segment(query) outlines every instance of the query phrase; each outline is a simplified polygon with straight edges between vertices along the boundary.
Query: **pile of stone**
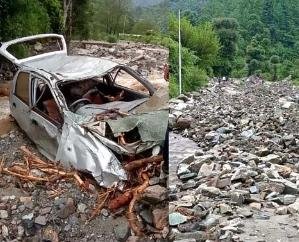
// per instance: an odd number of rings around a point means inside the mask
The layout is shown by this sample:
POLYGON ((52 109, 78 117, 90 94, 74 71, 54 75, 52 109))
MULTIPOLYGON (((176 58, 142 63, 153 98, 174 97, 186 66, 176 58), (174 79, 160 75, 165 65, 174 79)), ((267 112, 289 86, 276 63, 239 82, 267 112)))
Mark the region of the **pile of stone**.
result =
POLYGON ((73 54, 86 55, 92 56, 101 57, 115 61, 121 64, 126 64, 146 76, 147 76, 155 72, 163 73, 164 65, 168 63, 168 50, 163 47, 149 44, 129 42, 125 41, 121 41, 117 43, 110 43, 95 41, 84 41, 80 42, 72 42, 71 47, 71 51, 73 54))
MULTIPOLYGON (((235 80, 224 84, 211 83, 209 87, 200 91, 181 96, 177 99, 171 101, 170 125, 174 131, 188 137, 197 143, 199 147, 195 154, 185 158, 178 164, 177 173, 180 183, 171 186, 169 223, 172 228, 172 237, 177 241, 241 241, 242 234, 247 220, 268 220, 274 216, 291 215, 297 222, 299 215, 299 90, 288 83, 255 83, 235 80)), ((298 230, 299 226, 298 222, 291 225, 296 227, 297 233, 291 235, 295 242, 299 238, 298 230)), ((245 241, 262 241, 250 239, 245 241)))

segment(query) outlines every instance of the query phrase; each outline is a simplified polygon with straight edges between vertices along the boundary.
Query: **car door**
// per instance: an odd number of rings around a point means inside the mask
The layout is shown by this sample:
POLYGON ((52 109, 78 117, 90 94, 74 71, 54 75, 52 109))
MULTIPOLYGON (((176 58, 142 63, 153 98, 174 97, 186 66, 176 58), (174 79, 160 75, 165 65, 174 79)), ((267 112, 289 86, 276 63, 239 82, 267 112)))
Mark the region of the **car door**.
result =
POLYGON ((30 102, 30 73, 25 71, 19 71, 16 75, 13 81, 13 87, 11 91, 10 100, 10 107, 12 116, 13 116, 19 125, 21 129, 25 131, 26 134, 29 134, 31 129, 31 125, 29 119, 29 112, 31 103, 30 102))
POLYGON ((53 160, 55 159, 57 152, 61 136, 61 130, 63 122, 62 116, 56 100, 50 87, 46 81, 42 78, 35 75, 31 75, 31 102, 32 104, 29 113, 29 117, 31 124, 30 126, 31 130, 31 135, 32 139, 36 144, 41 152, 47 157, 53 160))

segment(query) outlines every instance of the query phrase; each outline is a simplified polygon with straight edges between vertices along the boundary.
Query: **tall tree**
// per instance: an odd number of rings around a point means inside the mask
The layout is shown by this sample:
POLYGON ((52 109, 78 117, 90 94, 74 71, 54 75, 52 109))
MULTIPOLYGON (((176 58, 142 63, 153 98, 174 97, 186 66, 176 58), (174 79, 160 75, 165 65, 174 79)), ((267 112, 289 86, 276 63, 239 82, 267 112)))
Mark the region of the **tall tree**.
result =
POLYGON ((216 75, 224 76, 228 76, 230 75, 233 68, 233 63, 236 56, 237 49, 238 33, 238 25, 239 27, 237 20, 233 18, 218 18, 213 21, 213 24, 215 29, 218 34, 220 40, 221 48, 219 56, 220 58, 216 66, 214 66, 214 71, 216 75))

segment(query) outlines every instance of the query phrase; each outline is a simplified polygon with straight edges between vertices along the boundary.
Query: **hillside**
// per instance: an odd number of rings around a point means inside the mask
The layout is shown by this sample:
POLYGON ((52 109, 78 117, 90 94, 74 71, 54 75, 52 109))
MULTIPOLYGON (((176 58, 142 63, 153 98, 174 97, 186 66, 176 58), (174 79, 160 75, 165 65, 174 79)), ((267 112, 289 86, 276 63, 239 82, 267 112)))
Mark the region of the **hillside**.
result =
POLYGON ((162 2, 164 1, 162 0, 146 0, 148 1, 140 0, 133 0, 132 2, 134 6, 139 7, 146 7, 156 5, 161 3, 162 2))
MULTIPOLYGON (((191 24, 196 25, 206 22, 212 22, 216 19, 221 19, 229 18, 236 22, 237 26, 237 34, 236 54, 230 65, 232 68, 232 76, 239 77, 254 74, 260 75, 266 79, 271 80, 283 79, 291 75, 293 80, 299 80, 299 73, 298 69, 299 65, 299 1, 295 0, 280 1, 268 0, 257 0, 253 1, 243 0, 192 0, 188 1, 178 0, 170 0, 172 12, 177 13, 178 9, 182 9, 182 15, 188 19, 191 24)), ((224 35, 230 33, 222 31, 226 28, 222 24, 219 37, 223 43, 226 37, 224 35)))

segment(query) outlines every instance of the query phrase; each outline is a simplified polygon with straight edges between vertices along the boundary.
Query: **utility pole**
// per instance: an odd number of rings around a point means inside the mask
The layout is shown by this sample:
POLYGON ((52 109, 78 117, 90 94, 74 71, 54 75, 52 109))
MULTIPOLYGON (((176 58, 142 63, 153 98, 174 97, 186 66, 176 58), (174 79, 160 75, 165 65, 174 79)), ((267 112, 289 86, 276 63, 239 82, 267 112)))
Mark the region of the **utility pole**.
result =
POLYGON ((182 94, 182 69, 181 71, 182 67, 182 63, 181 50, 181 12, 179 9, 179 93, 182 94))
POLYGON ((127 16, 125 15, 123 27, 123 36, 125 34, 126 20, 127 16))

